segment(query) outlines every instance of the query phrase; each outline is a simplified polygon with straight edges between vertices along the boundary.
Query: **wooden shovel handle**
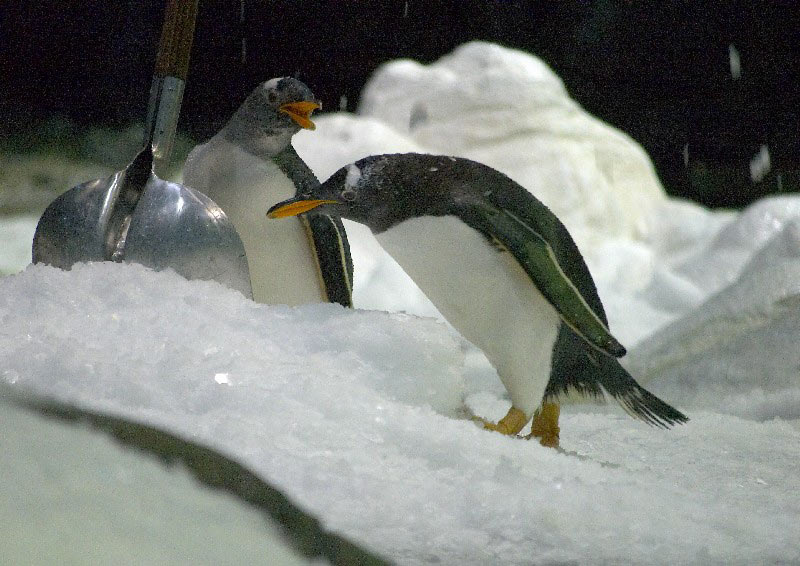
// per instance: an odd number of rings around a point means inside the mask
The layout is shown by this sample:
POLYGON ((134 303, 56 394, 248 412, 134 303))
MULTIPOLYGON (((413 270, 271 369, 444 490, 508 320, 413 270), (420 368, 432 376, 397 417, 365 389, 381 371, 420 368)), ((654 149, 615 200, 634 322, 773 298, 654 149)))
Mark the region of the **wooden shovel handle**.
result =
POLYGON ((160 77, 173 76, 185 81, 187 76, 196 19, 198 0, 167 0, 160 42, 155 69, 155 76, 160 77))

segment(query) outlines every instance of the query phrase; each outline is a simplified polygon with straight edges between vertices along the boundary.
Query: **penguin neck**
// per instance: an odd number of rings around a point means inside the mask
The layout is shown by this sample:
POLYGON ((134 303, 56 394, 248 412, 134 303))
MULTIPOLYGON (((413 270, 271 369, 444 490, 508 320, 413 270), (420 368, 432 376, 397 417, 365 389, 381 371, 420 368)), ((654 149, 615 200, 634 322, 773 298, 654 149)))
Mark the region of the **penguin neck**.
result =
POLYGON ((269 159, 280 153, 288 147, 296 130, 287 128, 277 125, 272 126, 264 123, 257 113, 245 105, 236 112, 221 133, 225 140, 240 147, 249 153, 263 159, 269 159))

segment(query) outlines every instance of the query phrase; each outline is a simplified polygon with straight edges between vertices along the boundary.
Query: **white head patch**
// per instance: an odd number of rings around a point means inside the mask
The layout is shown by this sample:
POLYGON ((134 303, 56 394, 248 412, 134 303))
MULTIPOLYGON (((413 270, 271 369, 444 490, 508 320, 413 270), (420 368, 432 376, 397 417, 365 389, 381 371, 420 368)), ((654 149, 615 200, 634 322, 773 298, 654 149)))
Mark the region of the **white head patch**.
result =
POLYGON ((351 188, 357 185, 361 177, 361 170, 354 164, 352 164, 347 167, 347 174, 345 180, 345 187, 351 188))

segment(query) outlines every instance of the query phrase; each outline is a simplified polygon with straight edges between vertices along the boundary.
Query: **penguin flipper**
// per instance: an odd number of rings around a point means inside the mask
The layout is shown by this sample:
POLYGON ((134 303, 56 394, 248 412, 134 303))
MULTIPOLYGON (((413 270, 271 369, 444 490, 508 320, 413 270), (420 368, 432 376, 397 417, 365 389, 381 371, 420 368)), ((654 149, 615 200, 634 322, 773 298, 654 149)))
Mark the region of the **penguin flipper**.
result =
POLYGON ((346 233, 341 219, 321 214, 307 214, 300 217, 304 220, 317 261, 322 281, 327 295, 328 301, 338 303, 345 307, 352 308, 352 287, 353 265, 346 233))
POLYGON ((604 320, 588 303, 576 286, 566 274, 549 242, 528 222, 507 209, 482 203, 472 205, 466 221, 486 236, 489 240, 500 244, 511 253, 528 275, 536 287, 558 312, 563 322, 591 346, 609 357, 622 357, 627 351, 610 332, 604 320))
MULTIPOLYGON (((353 264, 346 232, 340 218, 321 214, 310 213, 299 216, 305 227, 316 258, 322 282, 325 288, 328 301, 338 303, 349 308, 353 307, 352 298, 353 264)), ((289 145, 272 159, 291 180, 296 188, 296 194, 312 193, 320 184, 317 178, 293 147, 289 145)))
POLYGON ((567 399, 575 394, 604 403, 607 395, 615 399, 630 415, 651 425, 665 428, 688 421, 688 417, 639 385, 616 358, 600 355, 594 350, 587 347, 586 343, 567 326, 562 323, 554 349, 551 375, 544 394, 544 402, 558 402, 567 399))

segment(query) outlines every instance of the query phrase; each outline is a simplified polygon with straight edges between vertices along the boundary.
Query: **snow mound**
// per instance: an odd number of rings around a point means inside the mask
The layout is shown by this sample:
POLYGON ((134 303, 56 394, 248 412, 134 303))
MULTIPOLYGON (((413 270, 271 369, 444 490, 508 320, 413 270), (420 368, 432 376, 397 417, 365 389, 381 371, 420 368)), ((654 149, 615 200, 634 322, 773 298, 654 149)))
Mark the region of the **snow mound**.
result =
MULTIPOLYGON (((628 364, 644 382, 658 378, 654 391, 685 405, 704 408, 760 420, 777 417, 800 420, 800 349, 796 346, 800 332, 800 218, 790 221, 773 221, 770 231, 782 227, 744 266, 735 282, 715 294, 698 308, 643 342, 630 355, 628 364)), ((745 212, 737 221, 726 228, 724 232, 737 233, 751 222, 755 212, 759 218, 776 216, 764 214, 765 206, 758 206, 756 211, 745 212)), ((753 238, 758 241, 765 230, 752 230, 753 238)), ((735 240, 731 238, 725 248, 733 251, 735 240)))
MULTIPOLYGON (((465 391, 460 344, 440 322, 403 315, 349 310, 333 305, 290 307, 257 305, 215 283, 184 280, 172 272, 155 273, 134 264, 77 265, 70 273, 38 265, 0 281, 0 377, 5 381, 85 406, 158 426, 231 454, 323 521, 326 526, 401 564, 536 564, 572 562, 660 564, 798 562, 800 478, 793 472, 800 454, 799 430, 780 420, 760 423, 707 413, 692 413, 690 423, 667 432, 647 427, 612 408, 611 414, 566 414, 562 420, 562 452, 484 431, 458 414, 465 391)), ((87 481, 104 481, 92 473, 87 481)))
MULTIPOLYGON (((658 206, 658 222, 654 223, 652 237, 645 242, 628 239, 612 239, 586 250, 586 260, 595 279, 613 330, 624 343, 633 346, 668 324, 685 315, 698 316, 703 303, 722 288, 737 281, 748 261, 758 254, 767 242, 793 223, 800 221, 800 199, 796 196, 782 196, 761 199, 739 213, 727 211, 711 211, 684 201, 671 199, 658 206)), ((781 279, 761 281, 761 295, 769 289, 780 293, 781 279)), ((761 262, 783 262, 784 258, 766 253, 761 262)), ((768 269, 783 269, 777 263, 768 269)))
POLYGON ((736 216, 729 219, 713 237, 701 240, 704 244, 701 250, 677 267, 676 272, 690 280, 710 294, 733 282, 737 277, 747 261, 772 238, 789 224, 800 218, 800 198, 796 195, 767 197, 753 203, 736 216))
MULTIPOLYGON (((350 310, 334 304, 311 305, 299 312, 285 306, 258 305, 213 282, 195 282, 193 286, 170 270, 156 274, 137 264, 79 264, 69 272, 38 265, 1 280, 0 309, 6 320, 12 317, 22 325, 13 329, 6 324, 0 339, 0 349, 8 363, 1 366, 5 381, 26 380, 25 376, 50 374, 42 388, 46 391, 63 387, 66 394, 87 388, 101 395, 130 395, 141 408, 171 410, 154 376, 166 379, 166 373, 186 381, 180 404, 197 411, 236 412, 244 386, 259 389, 266 398, 278 384, 263 377, 274 372, 291 381, 299 396, 309 401, 328 397, 330 382, 319 388, 315 374, 326 375, 344 389, 360 382, 373 390, 356 396, 378 404, 395 400, 427 407, 445 414, 454 414, 460 408, 463 382, 459 371, 463 358, 458 341, 441 322, 399 314, 350 310), (119 365, 120 348, 129 351, 128 366, 124 371, 112 370, 119 365), (376 319, 397 321, 383 326, 376 332, 376 319), (54 349, 42 347, 44 338, 59 346, 54 349), (426 347, 419 348, 421 336, 426 347)), ((312 419, 312 415, 297 415, 301 421, 312 419)))

